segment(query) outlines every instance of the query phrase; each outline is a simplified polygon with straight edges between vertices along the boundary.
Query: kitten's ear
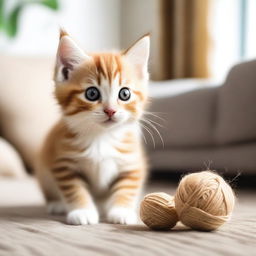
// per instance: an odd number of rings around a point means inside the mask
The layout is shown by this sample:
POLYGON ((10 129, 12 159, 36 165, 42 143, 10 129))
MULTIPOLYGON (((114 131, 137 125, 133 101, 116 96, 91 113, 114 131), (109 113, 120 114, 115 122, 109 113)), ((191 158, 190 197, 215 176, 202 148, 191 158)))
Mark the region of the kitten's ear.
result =
POLYGON ((148 79, 148 62, 150 50, 150 38, 149 33, 141 38, 134 44, 124 52, 124 54, 131 64, 135 65, 135 66, 138 73, 140 79, 148 79))
POLYGON ((77 45, 68 34, 67 32, 61 29, 60 32, 60 37, 56 61, 56 69, 55 80, 58 82, 62 82, 69 79, 69 77, 72 71, 83 62, 90 59, 90 56, 86 55, 77 45))

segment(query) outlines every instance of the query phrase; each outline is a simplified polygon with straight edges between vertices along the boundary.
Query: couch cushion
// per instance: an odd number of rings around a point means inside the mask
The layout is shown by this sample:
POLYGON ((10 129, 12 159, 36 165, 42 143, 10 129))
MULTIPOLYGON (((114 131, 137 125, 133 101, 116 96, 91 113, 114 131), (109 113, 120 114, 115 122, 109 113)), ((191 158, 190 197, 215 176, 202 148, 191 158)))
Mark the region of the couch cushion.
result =
POLYGON ((21 158, 17 151, 12 147, 12 145, 7 142, 7 141, 0 137, 0 178, 4 177, 2 176, 7 176, 20 178, 24 177, 26 173, 25 170, 22 159, 21 158))
POLYGON ((17 149, 30 167, 34 165, 35 156, 44 137, 49 129, 59 116, 57 107, 53 98, 52 92, 54 87, 51 79, 53 72, 53 59, 45 58, 32 58, 5 56, 0 56, 0 63, 1 70, 0 81, 0 108, 1 130, 3 137, 7 138, 17 149))

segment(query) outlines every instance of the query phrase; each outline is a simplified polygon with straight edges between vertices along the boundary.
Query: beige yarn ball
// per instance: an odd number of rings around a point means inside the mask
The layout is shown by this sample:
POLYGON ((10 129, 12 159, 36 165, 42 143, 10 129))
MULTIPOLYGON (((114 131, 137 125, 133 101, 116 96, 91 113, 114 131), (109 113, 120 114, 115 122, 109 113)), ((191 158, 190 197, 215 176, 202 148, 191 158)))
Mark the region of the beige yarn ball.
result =
POLYGON ((185 225, 195 229, 208 231, 215 230, 229 220, 234 207, 235 199, 234 194, 231 188, 222 177, 211 171, 205 171, 186 175, 180 182, 175 197, 175 205, 180 221, 185 225))
POLYGON ((153 193, 146 195, 141 203, 140 210, 140 217, 141 219, 149 228, 157 230, 167 230, 173 228, 176 224, 178 220, 178 218, 174 205, 174 197, 162 192, 156 192, 158 193, 153 193))

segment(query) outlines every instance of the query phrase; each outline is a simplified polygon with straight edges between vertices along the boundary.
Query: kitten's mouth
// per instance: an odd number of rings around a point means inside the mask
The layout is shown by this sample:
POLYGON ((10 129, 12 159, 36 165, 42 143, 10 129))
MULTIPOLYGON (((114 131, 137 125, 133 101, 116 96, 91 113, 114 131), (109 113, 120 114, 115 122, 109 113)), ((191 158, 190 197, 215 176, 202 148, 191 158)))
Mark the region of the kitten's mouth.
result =
POLYGON ((116 123, 116 121, 110 118, 102 122, 105 124, 111 124, 116 123))

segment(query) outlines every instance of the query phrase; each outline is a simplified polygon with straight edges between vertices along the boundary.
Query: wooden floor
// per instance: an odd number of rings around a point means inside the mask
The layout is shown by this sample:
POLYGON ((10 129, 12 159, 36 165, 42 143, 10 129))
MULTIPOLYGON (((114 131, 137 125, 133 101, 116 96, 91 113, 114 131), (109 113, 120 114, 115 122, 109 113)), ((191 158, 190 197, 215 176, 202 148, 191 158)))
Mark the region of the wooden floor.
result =
MULTIPOLYGON (((87 226, 70 226, 65 224, 64 217, 55 217, 47 216, 43 202, 42 196, 34 179, 27 179, 19 181, 18 180, 0 180, 0 256, 10 255, 12 256, 33 255, 64 255, 72 256, 79 255, 87 256, 94 255, 107 255, 111 256, 120 255, 167 256, 172 255, 244 255, 248 256, 252 255, 256 255, 256 191, 251 190, 236 191, 237 197, 237 202, 232 220, 217 231, 213 232, 199 232, 188 229, 180 224, 171 231, 163 232, 150 231, 147 227, 142 224, 130 226, 114 225, 102 223, 97 225, 87 226)), ((169 182, 157 182, 148 185, 147 192, 162 191, 173 194, 175 189, 175 183, 169 182)))

